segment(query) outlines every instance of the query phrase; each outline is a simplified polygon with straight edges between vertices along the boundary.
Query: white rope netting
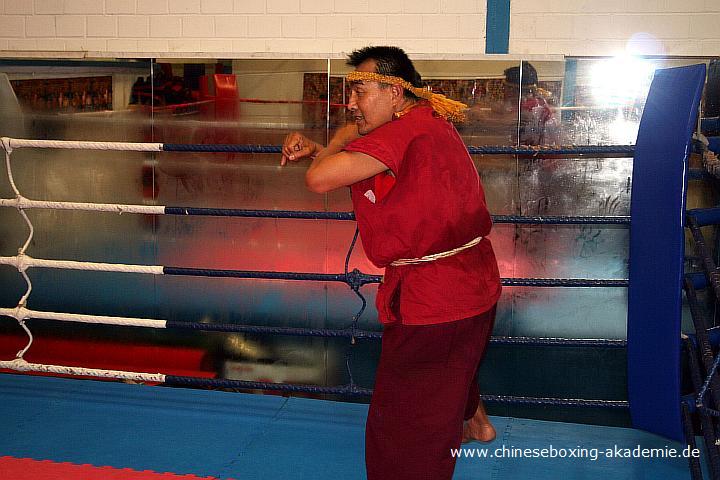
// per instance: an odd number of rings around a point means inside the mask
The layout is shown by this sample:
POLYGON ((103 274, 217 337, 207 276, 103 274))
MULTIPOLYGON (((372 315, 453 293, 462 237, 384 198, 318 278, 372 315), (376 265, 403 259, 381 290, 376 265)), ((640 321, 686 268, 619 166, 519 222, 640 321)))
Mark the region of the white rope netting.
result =
POLYGON ((51 365, 30 364, 22 358, 33 343, 33 336, 25 321, 31 318, 70 322, 157 328, 165 328, 166 324, 164 320, 33 311, 26 308, 27 301, 32 289, 32 283, 25 270, 31 267, 56 268, 95 271, 137 273, 163 275, 163 266, 130 265, 58 260, 35 259, 25 254, 34 236, 34 227, 24 210, 30 208, 46 208, 68 210, 102 211, 122 213, 164 214, 164 206, 83 203, 79 202, 57 202, 32 200, 23 196, 16 185, 12 170, 11 157, 14 148, 43 148, 121 151, 156 152, 163 151, 163 145, 158 143, 102 142, 17 139, 1 136, 0 143, 5 151, 5 161, 9 183, 15 195, 15 199, 0 199, 0 207, 16 207, 29 228, 29 235, 15 257, 0 257, 0 264, 15 266, 27 283, 27 289, 14 309, 0 308, 0 315, 15 318, 28 337, 28 344, 16 354, 16 359, 12 361, 0 361, 0 367, 20 371, 114 378, 138 381, 164 382, 164 375, 51 365))

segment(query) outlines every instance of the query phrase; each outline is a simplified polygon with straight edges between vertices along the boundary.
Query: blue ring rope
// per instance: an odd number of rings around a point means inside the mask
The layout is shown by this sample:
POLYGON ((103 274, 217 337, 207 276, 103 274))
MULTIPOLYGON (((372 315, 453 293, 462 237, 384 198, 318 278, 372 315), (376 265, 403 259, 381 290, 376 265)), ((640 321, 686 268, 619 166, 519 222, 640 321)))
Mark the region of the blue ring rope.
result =
POLYGON ((572 399, 546 398, 498 395, 480 395, 482 402, 522 405, 558 406, 579 407, 593 407, 604 408, 625 409, 629 409, 629 402, 622 400, 606 400, 572 399))
MULTIPOLYGON (((372 396, 372 389, 365 388, 352 384, 331 387, 307 385, 290 384, 223 379, 212 379, 196 377, 177 376, 167 375, 164 384, 181 387, 194 387, 259 390, 271 390, 288 393, 303 393, 331 395, 372 396)), ((497 395, 480 395, 483 401, 494 403, 534 405, 618 408, 627 409, 629 404, 625 401, 615 400, 597 400, 575 399, 541 398, 497 395)))
MULTIPOLYGON (((323 337, 332 338, 382 339, 382 332, 363 330, 351 327, 334 329, 320 328, 285 327, 249 325, 243 324, 209 323, 174 321, 166 321, 166 328, 229 333, 271 334, 276 335, 323 337)), ((558 338, 497 336, 491 338, 490 343, 500 345, 549 346, 594 347, 601 347, 624 348, 627 344, 626 340, 614 339, 570 339, 558 338)))
POLYGON ((633 157, 635 150, 634 145, 594 145, 590 146, 531 146, 467 146, 469 154, 503 155, 501 154, 531 156, 562 155, 620 155, 629 157, 633 157))
POLYGON ((571 288, 600 287, 610 287, 614 288, 621 287, 628 287, 629 283, 628 279, 551 279, 529 278, 505 278, 501 279, 503 286, 526 287, 567 287, 571 288))
POLYGON ((567 225, 602 224, 613 225, 631 225, 631 216, 526 216, 504 215, 493 215, 492 218, 494 224, 544 224, 567 225))
MULTIPOLYGON (((271 390, 288 393, 303 393, 329 395, 372 396, 372 389, 360 387, 354 384, 327 387, 323 386, 304 385, 224 379, 212 379, 196 377, 177 376, 167 375, 164 384, 181 387, 193 387, 259 390, 271 390)), ((486 402, 495 403, 533 405, 617 408, 628 409, 628 402, 620 400, 597 400, 575 399, 543 398, 496 395, 481 395, 481 399, 486 402)))
MULTIPOLYGON (((222 277, 229 278, 310 281, 335 282, 345 283, 355 289, 366 284, 382 282, 382 276, 365 274, 357 270, 343 274, 303 273, 299 272, 263 271, 243 270, 207 269, 164 266, 163 273, 167 275, 187 276, 222 277)), ((590 279, 534 278, 502 278, 502 284, 506 286, 545 287, 628 287, 628 279, 590 279)))
POLYGON ((230 144, 162 144, 162 150, 170 152, 196 152, 219 153, 282 153, 282 147, 274 145, 252 145, 230 144))
MULTIPOLYGON (((340 274, 307 273, 293 272, 269 271, 238 270, 193 268, 166 266, 162 268, 165 275, 188 276, 221 277, 248 279, 294 280, 299 280, 329 282, 338 282, 349 283, 350 281, 346 275, 340 274)), ((364 283, 380 283, 380 278, 372 278, 365 279, 364 283)))
POLYGON ((272 210, 221 209, 223 208, 201 208, 175 207, 167 206, 165 209, 165 214, 172 215, 197 216, 216 216, 239 217, 262 218, 307 219, 318 220, 355 220, 354 212, 338 212, 304 211, 272 210))
MULTIPOLYGON (((295 211, 287 210, 262 210, 240 209, 205 208, 166 206, 164 210, 167 215, 194 216, 216 216, 262 218, 304 219, 319 220, 325 219, 330 220, 355 220, 354 212, 295 211)), ((631 221, 630 216, 527 216, 505 215, 492 215, 493 222, 497 224, 551 224, 564 225, 603 224, 629 225, 631 221)))
MULTIPOLYGON (((634 155, 635 147, 631 145, 592 145, 590 146, 540 146, 536 147, 524 146, 467 146, 468 152, 474 155, 515 155, 534 156, 557 155, 621 155, 630 157, 634 155)), ((162 150, 170 152, 195 152, 218 153, 256 153, 263 154, 272 153, 277 154, 282 152, 282 147, 278 145, 225 144, 179 144, 167 143, 162 145, 162 150)))

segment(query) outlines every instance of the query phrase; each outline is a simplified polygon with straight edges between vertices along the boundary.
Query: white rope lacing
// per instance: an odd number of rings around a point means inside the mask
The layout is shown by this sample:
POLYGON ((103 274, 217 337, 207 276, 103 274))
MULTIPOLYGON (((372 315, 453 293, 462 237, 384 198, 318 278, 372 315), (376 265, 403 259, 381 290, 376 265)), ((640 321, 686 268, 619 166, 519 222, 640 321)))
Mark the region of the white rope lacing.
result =
POLYGON ((159 152, 163 150, 163 143, 117 142, 70 141, 54 140, 39 140, 21 139, 2 137, 1 139, 3 146, 7 145, 10 149, 23 148, 40 148, 63 149, 100 150, 117 151, 159 152))
MULTIPOLYGON (((49 312, 43 317, 28 315, 29 310, 25 308, 32 289, 32 283, 25 270, 30 267, 60 268, 97 271, 162 274, 162 266, 146 266, 34 259, 25 254, 34 236, 34 226, 25 212, 25 208, 50 208, 70 210, 86 210, 136 213, 163 214, 165 207, 137 205, 105 204, 96 204, 72 202, 49 202, 30 200, 23 196, 16 185, 12 171, 11 154, 15 148, 41 148, 129 151, 162 151, 162 143, 101 142, 45 140, 32 140, 1 137, 0 142, 5 152, 5 161, 9 183, 15 195, 15 199, 0 199, 0 206, 16 207, 28 227, 29 232, 26 240, 15 257, 0 257, 0 263, 15 266, 26 282, 27 288, 14 310, 5 309, 5 315, 15 318, 28 337, 28 343, 16 355, 16 361, 24 362, 23 357, 32 345, 34 338, 26 323, 26 318, 46 318, 51 315, 61 315, 49 312)), ((93 321, 87 316, 80 316, 71 321, 83 321, 90 323, 100 323, 100 316, 93 321)))
POLYGON ((110 378, 142 382, 147 382, 164 383, 166 378, 164 374, 157 373, 133 372, 113 370, 97 369, 69 366, 37 364, 28 362, 21 358, 18 358, 12 361, 0 361, 0 368, 23 372, 31 372, 48 373, 64 375, 83 376, 88 376, 102 378, 110 378))
POLYGON ((5 152, 5 160, 9 182, 15 195, 15 199, 0 199, 0 206, 16 207, 28 226, 29 235, 15 257, 0 257, 0 263, 15 266, 27 283, 27 290, 14 309, 0 308, 0 315, 15 318, 28 337, 28 344, 16 354, 16 359, 11 361, 0 361, 0 367, 15 370, 69 375, 88 376, 163 383, 166 377, 161 374, 94 369, 68 366, 33 364, 24 360, 24 355, 30 348, 34 339, 32 333, 26 324, 26 319, 33 318, 71 322, 158 328, 166 328, 165 320, 75 314, 34 311, 26 308, 27 301, 32 291, 32 283, 26 271, 31 267, 60 268, 78 270, 158 274, 163 274, 163 266, 150 266, 35 259, 25 254, 34 236, 34 228, 25 211, 28 208, 48 208, 68 210, 81 210, 157 214, 164 214, 164 207, 158 206, 112 204, 99 204, 72 202, 52 202, 31 200, 22 195, 14 180, 11 163, 11 155, 14 148, 47 148, 155 152, 162 151, 161 143, 98 142, 15 139, 1 136, 0 141, 5 152))
POLYGON ((19 194, 15 199, 0 199, 0 207, 13 207, 19 210, 35 208, 40 209, 71 210, 75 210, 105 212, 109 212, 121 214, 126 213, 153 214, 165 214, 165 206, 138 205, 73 202, 46 201, 29 199, 19 194))
MULTIPOLYGON (((13 149, 10 143, 10 139, 6 137, 1 137, 0 141, 5 151, 5 159, 8 178, 11 186, 17 198, 22 197, 15 183, 11 167, 11 154, 13 149)), ((34 228, 30 220, 24 210, 19 209, 19 213, 23 218, 28 226, 29 232, 28 236, 24 244, 18 251, 18 257, 24 256, 25 252, 29 246, 34 234, 34 228)), ((19 325, 26 333, 28 337, 28 341, 25 347, 16 353, 16 359, 22 359, 24 355, 32 345, 34 338, 31 332, 25 323, 25 319, 16 317, 19 325)), ((32 283, 29 277, 24 270, 18 269, 26 282, 27 287, 26 291, 19 301, 17 308, 24 308, 32 290, 32 283)))
POLYGON ((115 326, 157 328, 162 329, 166 328, 167 320, 126 317, 120 317, 92 315, 65 313, 31 310, 24 307, 18 307, 14 308, 0 308, 0 316, 6 316, 14 318, 19 321, 24 321, 30 318, 64 322, 94 324, 111 325, 115 326))
POLYGON ((33 267, 77 270, 128 273, 135 273, 159 275, 163 274, 163 266, 119 264, 109 263, 88 262, 61 260, 37 259, 24 254, 19 256, 8 257, 0 256, 0 264, 8 265, 16 267, 21 272, 25 272, 28 268, 33 267))

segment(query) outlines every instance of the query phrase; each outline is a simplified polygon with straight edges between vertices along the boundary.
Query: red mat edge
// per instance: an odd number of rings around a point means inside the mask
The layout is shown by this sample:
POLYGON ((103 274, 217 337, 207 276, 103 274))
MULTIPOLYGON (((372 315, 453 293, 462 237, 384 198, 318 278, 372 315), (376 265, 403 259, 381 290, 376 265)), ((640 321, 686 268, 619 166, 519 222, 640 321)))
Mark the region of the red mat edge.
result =
POLYGON ((88 464, 76 464, 68 462, 57 462, 50 460, 39 460, 28 458, 19 458, 8 456, 0 456, 0 477, 16 480, 58 480, 62 479, 85 480, 169 480, 173 479, 182 480, 221 480, 215 477, 201 477, 191 474, 180 474, 169 472, 160 473, 149 470, 140 471, 128 468, 119 468, 107 466, 100 467, 88 464))

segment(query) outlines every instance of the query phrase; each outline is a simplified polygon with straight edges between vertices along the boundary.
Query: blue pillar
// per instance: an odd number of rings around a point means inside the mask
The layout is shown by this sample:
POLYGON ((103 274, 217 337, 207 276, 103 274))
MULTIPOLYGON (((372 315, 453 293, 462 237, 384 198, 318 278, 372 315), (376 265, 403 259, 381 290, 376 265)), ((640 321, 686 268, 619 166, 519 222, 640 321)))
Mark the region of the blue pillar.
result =
POLYGON ((507 54, 509 50, 510 18, 510 0, 487 0, 486 21, 486 46, 485 53, 490 54, 507 54))
MULTIPOLYGON (((563 88, 562 107, 575 106, 575 95, 576 91, 577 69, 578 65, 576 59, 566 59, 565 64, 565 70, 563 82, 563 88)), ((573 113, 564 109, 562 112, 562 121, 565 122, 570 120, 573 113)))

